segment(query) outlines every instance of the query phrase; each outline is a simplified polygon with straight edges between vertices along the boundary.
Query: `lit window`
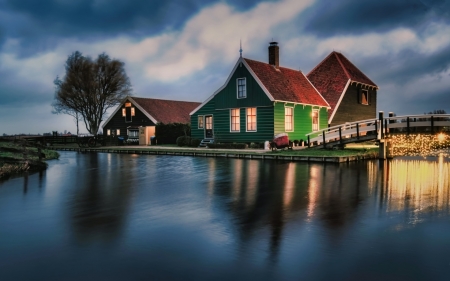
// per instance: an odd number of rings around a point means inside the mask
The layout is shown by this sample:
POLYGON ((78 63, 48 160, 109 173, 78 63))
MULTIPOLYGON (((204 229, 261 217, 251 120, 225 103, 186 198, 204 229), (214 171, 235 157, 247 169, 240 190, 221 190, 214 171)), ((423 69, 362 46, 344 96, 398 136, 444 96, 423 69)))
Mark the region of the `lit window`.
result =
POLYGON ((247 131, 256 131, 256 125, 257 127, 256 118, 256 108, 248 108, 246 109, 247 125, 247 131))
POLYGON ((246 78, 238 78, 237 81, 237 98, 246 98, 246 78))
POLYGON ((120 129, 116 129, 116 135, 120 135, 120 129))
POLYGON ((128 137, 131 138, 138 138, 139 136, 139 131, 137 130, 128 130, 128 137))
POLYGON ((131 103, 130 102, 126 102, 128 103, 125 103, 125 107, 131 107, 131 103))
POLYGON ((313 110, 312 113, 312 131, 318 131, 319 129, 319 114, 318 110, 313 110))
POLYGON ((230 112, 231 124, 231 128, 230 128, 232 132, 239 132, 240 130, 240 109, 231 109, 230 112))
POLYGON ((111 133, 110 129, 107 129, 107 134, 109 137, 111 133))
POLYGON ((131 116, 135 116, 135 108, 133 107, 131 107, 131 116))
POLYGON ((293 131, 293 108, 291 107, 285 107, 285 131, 293 131))
POLYGON ((361 104, 368 105, 369 103, 369 95, 367 90, 361 90, 360 95, 361 95, 360 98, 361 104))
POLYGON ((122 116, 125 117, 126 117, 126 109, 124 108, 122 108, 122 116))
POLYGON ((204 127, 204 119, 202 115, 199 115, 198 118, 198 127, 199 129, 203 129, 204 127))

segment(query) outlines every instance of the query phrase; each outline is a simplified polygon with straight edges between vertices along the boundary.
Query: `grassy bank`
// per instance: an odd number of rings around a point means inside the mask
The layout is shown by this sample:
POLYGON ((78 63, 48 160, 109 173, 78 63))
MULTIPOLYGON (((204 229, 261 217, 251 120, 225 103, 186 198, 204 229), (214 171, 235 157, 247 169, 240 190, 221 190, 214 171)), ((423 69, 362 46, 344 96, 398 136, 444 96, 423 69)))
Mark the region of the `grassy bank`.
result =
POLYGON ((47 168, 47 164, 44 160, 59 159, 59 155, 55 150, 40 149, 35 146, 31 146, 24 141, 8 141, 0 140, 0 179, 4 179, 13 175, 17 175, 26 172, 32 172, 44 170, 47 168))

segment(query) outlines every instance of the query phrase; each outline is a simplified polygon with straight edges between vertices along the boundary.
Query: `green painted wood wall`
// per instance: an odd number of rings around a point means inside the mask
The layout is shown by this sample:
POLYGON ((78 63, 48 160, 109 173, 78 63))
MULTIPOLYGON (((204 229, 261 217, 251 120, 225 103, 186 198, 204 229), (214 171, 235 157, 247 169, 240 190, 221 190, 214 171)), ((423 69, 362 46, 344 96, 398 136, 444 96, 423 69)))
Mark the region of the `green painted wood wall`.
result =
POLYGON ((319 129, 323 129, 328 127, 327 120, 328 116, 327 109, 323 107, 320 108, 316 106, 288 103, 280 102, 276 102, 274 108, 274 130, 275 134, 283 133, 287 133, 290 140, 307 140, 306 134, 311 133, 312 131, 312 109, 319 109, 319 129), (285 132, 285 107, 294 107, 294 130, 291 132, 285 132))

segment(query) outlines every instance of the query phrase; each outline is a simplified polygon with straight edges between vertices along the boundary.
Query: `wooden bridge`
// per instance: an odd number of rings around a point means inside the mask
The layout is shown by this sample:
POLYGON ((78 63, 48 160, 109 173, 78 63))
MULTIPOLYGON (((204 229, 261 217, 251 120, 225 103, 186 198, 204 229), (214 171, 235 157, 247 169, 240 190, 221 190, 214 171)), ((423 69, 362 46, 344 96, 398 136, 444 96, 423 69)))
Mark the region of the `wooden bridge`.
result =
POLYGON ((308 147, 326 148, 343 147, 345 144, 376 140, 383 144, 386 138, 391 134, 401 134, 422 133, 433 134, 439 132, 450 132, 450 114, 433 114, 415 115, 395 116, 390 112, 388 117, 383 117, 384 113, 380 111, 378 118, 364 120, 338 125, 307 134, 308 142, 308 147))

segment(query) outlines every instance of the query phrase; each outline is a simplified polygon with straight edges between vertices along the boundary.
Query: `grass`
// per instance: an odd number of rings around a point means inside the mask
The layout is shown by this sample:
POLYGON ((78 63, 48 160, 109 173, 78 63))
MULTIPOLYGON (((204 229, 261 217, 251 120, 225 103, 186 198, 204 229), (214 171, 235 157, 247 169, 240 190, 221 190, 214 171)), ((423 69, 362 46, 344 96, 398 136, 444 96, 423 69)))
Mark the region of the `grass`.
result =
POLYGON ((53 150, 42 149, 39 151, 38 147, 30 146, 24 141, 0 141, 0 179, 8 178, 13 175, 28 172, 32 172, 46 169, 48 164, 42 160, 59 159, 59 154, 53 150), (39 156, 41 156, 41 160, 39 156))
POLYGON ((280 150, 268 152, 270 154, 278 155, 295 156, 305 156, 328 157, 338 157, 361 156, 374 156, 378 155, 378 148, 344 148, 346 149, 336 150, 313 149, 291 150, 280 150))

